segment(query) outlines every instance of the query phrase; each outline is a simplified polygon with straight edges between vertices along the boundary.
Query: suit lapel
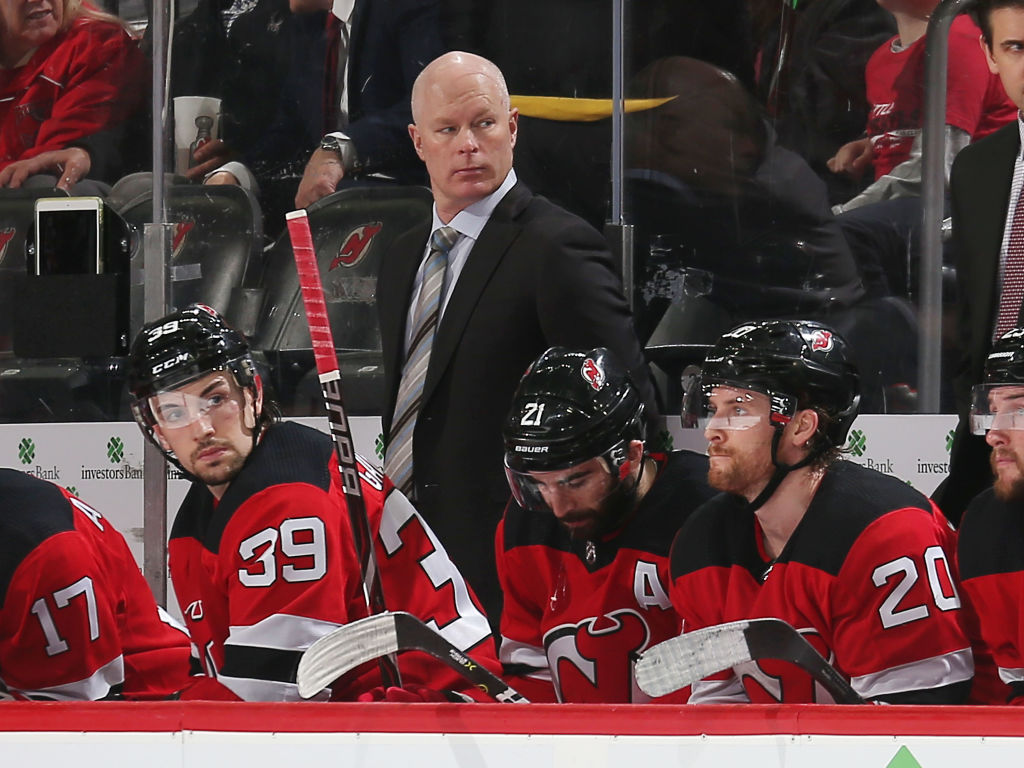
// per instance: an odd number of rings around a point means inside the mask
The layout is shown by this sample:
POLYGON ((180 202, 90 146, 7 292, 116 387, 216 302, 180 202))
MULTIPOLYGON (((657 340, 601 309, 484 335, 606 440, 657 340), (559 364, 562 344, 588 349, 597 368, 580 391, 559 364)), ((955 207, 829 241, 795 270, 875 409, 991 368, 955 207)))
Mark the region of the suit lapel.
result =
POLYGON ((517 183, 498 204, 473 247, 442 316, 431 352, 431 359, 424 386, 424 403, 430 398, 434 389, 450 363, 468 322, 487 283, 522 229, 515 220, 533 196, 523 184, 517 183))

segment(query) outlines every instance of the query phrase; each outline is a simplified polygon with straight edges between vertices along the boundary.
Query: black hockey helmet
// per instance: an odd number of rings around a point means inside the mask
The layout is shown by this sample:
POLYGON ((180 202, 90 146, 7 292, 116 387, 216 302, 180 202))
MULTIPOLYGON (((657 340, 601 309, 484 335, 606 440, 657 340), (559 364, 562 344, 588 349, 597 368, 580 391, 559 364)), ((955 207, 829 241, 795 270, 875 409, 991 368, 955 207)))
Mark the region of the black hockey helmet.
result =
POLYGON ((708 353, 701 370, 701 388, 705 398, 711 386, 725 384, 762 392, 771 399, 771 421, 779 429, 786 424, 798 408, 816 408, 826 413, 830 420, 824 435, 833 446, 842 446, 857 415, 860 397, 859 375, 850 359, 847 343, 836 331, 816 321, 794 320, 765 320, 741 324, 724 334, 708 353))
POLYGON ((985 362, 983 384, 1024 384, 1024 328, 1015 328, 1006 332, 995 341, 985 362))
POLYGON ((583 352, 553 346, 535 360, 520 381, 503 429, 506 469, 513 492, 523 508, 536 507, 524 494, 523 480, 531 471, 554 471, 568 468, 597 457, 606 457, 611 472, 618 477, 627 458, 629 441, 645 439, 644 404, 628 373, 606 348, 597 348, 583 352))
MULTIPOLYGON (((992 390, 1003 387, 1024 387, 1024 328, 1014 328, 1001 335, 993 344, 985 363, 982 382, 972 387, 972 402, 970 416, 971 432, 981 436, 994 427, 994 419, 997 414, 992 409, 992 390)), ((1024 413, 1021 414, 1019 427, 1015 415, 1013 419, 1007 418, 1009 414, 1003 407, 1001 421, 997 428, 1006 429, 1024 429, 1024 413)), ((1024 398, 1015 398, 1011 410, 1016 414, 1016 400, 1020 399, 1024 407, 1024 398)))
MULTIPOLYGON (((127 378, 133 416, 147 437, 159 446, 154 433, 156 418, 149 404, 151 395, 176 389, 215 371, 231 371, 239 387, 252 390, 255 402, 259 399, 261 387, 249 346, 244 336, 229 326, 213 308, 201 304, 193 304, 145 325, 136 337, 129 352, 127 378)), ((169 459, 180 466, 174 456, 160 446, 169 459)))
POLYGON ((575 351, 560 347, 552 347, 542 354, 530 367, 519 383, 503 430, 507 465, 521 471, 562 469, 600 455, 624 440, 644 440, 643 403, 628 374, 606 348, 598 348, 587 351, 575 351))

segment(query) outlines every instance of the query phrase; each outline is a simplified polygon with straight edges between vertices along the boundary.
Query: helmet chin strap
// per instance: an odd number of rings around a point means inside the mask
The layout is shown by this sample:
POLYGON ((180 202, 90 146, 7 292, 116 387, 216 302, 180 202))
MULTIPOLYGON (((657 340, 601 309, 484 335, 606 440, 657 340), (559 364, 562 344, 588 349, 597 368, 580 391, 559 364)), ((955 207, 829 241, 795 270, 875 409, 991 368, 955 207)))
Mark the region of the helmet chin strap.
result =
POLYGON ((748 504, 748 508, 752 513, 762 507, 776 491, 781 483, 790 472, 808 465, 816 458, 818 452, 810 453, 800 461, 790 465, 779 463, 777 454, 778 448, 784 428, 783 424, 776 424, 771 446, 771 455, 772 463, 775 469, 766 486, 756 498, 748 504))

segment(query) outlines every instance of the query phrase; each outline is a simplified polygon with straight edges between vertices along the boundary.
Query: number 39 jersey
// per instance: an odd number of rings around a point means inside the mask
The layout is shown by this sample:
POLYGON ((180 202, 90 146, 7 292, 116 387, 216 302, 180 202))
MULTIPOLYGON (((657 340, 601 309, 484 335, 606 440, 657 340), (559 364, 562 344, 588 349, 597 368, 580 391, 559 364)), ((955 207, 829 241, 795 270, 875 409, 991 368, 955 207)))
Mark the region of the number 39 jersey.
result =
MULTIPOLYGON (((194 483, 176 516, 169 545, 170 571, 177 599, 185 617, 204 674, 182 697, 273 701, 298 700, 295 673, 301 652, 317 639, 346 623, 367 616, 359 562, 355 549, 341 479, 331 437, 293 422, 272 425, 218 503, 202 483, 194 483)), ((441 632, 447 640, 491 669, 498 668, 490 628, 470 589, 439 542, 409 502, 383 475, 361 462, 361 485, 388 609, 408 611, 441 632)), ((470 684, 442 663, 422 653, 403 653, 398 657, 403 684, 464 691, 470 684)), ((350 699, 381 683, 376 665, 356 679, 345 678, 318 698, 350 699)))
MULTIPOLYGON (((573 541, 551 512, 529 512, 510 502, 496 536, 496 557, 503 593, 501 660, 513 686, 532 701, 599 702, 650 702, 634 681, 632 655, 680 633, 680 621, 668 598, 668 552, 673 536, 689 513, 714 494, 706 483, 707 457, 687 451, 677 451, 666 457, 658 456, 658 477, 624 527, 599 541, 573 541)), ((688 691, 655 700, 685 702, 688 691)))
POLYGON ((0 469, 0 689, 20 698, 52 700, 94 700, 121 696, 137 699, 164 698, 187 684, 189 668, 189 644, 185 630, 158 607, 123 537, 100 513, 58 486, 12 469, 0 469))
MULTIPOLYGON (((828 469, 809 507, 776 561, 767 559, 759 524, 743 498, 723 493, 698 510, 676 537, 671 556, 671 599, 683 620, 683 632, 743 619, 777 617, 791 624, 867 698, 954 703, 965 695, 973 673, 972 653, 963 629, 953 560, 955 533, 932 502, 899 480, 842 460, 828 469)), ((692 702, 748 699, 754 703, 831 701, 831 697, 803 671, 785 662, 763 660, 746 664, 694 686, 692 702)))

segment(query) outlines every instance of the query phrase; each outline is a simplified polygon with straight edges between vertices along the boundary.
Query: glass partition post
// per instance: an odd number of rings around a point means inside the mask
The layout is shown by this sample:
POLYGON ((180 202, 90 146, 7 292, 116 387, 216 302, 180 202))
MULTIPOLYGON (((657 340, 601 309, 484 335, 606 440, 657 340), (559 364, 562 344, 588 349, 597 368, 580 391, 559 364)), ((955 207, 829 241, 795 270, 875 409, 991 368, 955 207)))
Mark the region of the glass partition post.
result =
MULTIPOLYGON (((143 458, 143 573, 159 604, 166 605, 167 563, 167 462, 158 447, 146 440, 143 458)), ((154 223, 144 225, 144 275, 143 286, 145 321, 153 320, 165 314, 167 303, 167 288, 166 263, 172 229, 171 225, 154 223)), ((162 188, 162 175, 154 175, 154 219, 160 210, 156 208, 157 191, 162 188)))
POLYGON ((612 250, 621 259, 621 274, 624 293, 632 310, 634 305, 633 250, 633 228, 624 221, 622 192, 624 172, 624 34, 625 0, 612 0, 612 111, 611 180, 610 218, 605 227, 605 235, 612 250))
POLYGON ((942 0, 929 19, 926 40, 926 71, 924 115, 922 130, 922 220, 920 278, 920 332, 918 349, 919 369, 919 395, 918 410, 922 413, 937 413, 940 408, 941 366, 942 282, 942 247, 941 236, 945 191, 945 126, 948 48, 948 35, 953 19, 972 0, 942 0))

